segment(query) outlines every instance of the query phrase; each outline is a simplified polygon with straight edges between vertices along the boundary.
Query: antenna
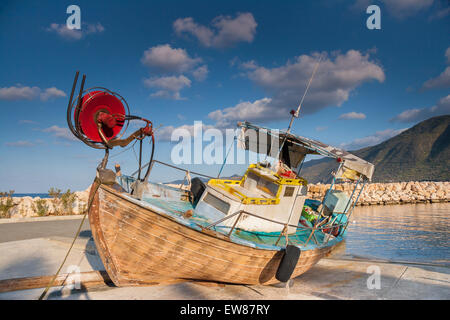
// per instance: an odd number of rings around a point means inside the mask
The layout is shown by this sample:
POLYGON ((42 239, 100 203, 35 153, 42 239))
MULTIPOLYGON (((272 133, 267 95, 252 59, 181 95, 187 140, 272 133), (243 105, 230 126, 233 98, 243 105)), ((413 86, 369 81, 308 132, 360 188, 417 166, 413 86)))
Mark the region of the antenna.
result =
POLYGON ((290 132, 293 122, 294 118, 298 118, 301 107, 303 103, 305 97, 309 89, 311 83, 318 68, 322 58, 322 56, 320 56, 313 70, 313 72, 310 78, 306 88, 299 105, 296 111, 294 112, 293 113, 294 110, 291 111, 291 115, 292 115, 289 126, 287 130, 287 133, 291 133, 290 132))
POLYGON ((306 88, 298 107, 297 110, 291 110, 290 115, 291 113, 291 117, 289 125, 282 143, 278 151, 277 157, 275 158, 279 158, 279 156, 289 133, 290 133, 293 123, 294 119, 299 117, 299 113, 305 97, 309 89, 311 83, 318 68, 322 58, 322 55, 320 55, 319 59, 316 64, 314 68, 311 76, 309 80, 306 88))

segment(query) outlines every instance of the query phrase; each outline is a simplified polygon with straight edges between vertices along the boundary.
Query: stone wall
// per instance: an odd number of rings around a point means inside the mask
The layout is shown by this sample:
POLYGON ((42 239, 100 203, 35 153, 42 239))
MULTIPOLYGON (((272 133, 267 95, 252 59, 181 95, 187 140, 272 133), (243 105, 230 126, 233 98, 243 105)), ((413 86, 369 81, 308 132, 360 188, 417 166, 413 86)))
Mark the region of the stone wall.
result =
POLYGON ((82 214, 87 206, 89 191, 89 187, 87 190, 74 192, 76 198, 68 212, 63 212, 61 204, 51 199, 42 199, 39 197, 13 197, 13 203, 16 205, 8 211, 10 218, 31 217, 40 216, 55 215, 82 214))
MULTIPOLYGON (((395 204, 418 203, 450 202, 450 182, 400 182, 398 183, 376 183, 366 184, 357 205, 382 205, 395 204)), ((308 198, 321 200, 330 186, 330 184, 319 184, 308 185, 308 198)), ((343 191, 350 196, 355 184, 345 183, 336 185, 335 189, 343 191)), ((357 188, 359 192, 360 187, 357 188)))
MULTIPOLYGON (((357 205, 379 205, 396 204, 419 203, 446 202, 450 202, 450 182, 403 182, 399 183, 372 183, 366 185, 357 205)), ((61 215, 60 208, 55 208, 55 203, 50 199, 44 199, 28 197, 13 197, 15 206, 8 211, 11 218, 28 217, 39 216, 37 205, 39 201, 48 209, 46 215, 61 215)), ((87 205, 89 191, 89 187, 87 190, 75 192, 76 198, 72 206, 71 214, 82 214, 87 205)), ((321 200, 330 186, 329 184, 319 184, 308 184, 308 198, 321 200)), ((335 189, 343 191, 350 195, 355 184, 345 183, 345 184, 336 184, 335 189)))

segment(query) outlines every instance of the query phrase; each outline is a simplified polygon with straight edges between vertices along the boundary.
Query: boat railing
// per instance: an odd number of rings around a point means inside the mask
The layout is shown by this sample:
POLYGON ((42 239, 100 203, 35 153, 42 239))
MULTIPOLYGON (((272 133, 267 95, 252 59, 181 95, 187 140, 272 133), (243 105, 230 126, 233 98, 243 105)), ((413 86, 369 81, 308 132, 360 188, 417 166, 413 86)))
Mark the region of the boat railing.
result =
MULTIPOLYGON (((285 223, 257 215, 241 209, 231 214, 212 223, 205 227, 205 229, 210 229, 225 221, 230 219, 238 215, 237 219, 234 222, 227 235, 229 238, 236 227, 242 215, 247 215, 274 223, 279 224, 284 226, 283 230, 277 240, 275 244, 276 246, 284 233, 288 241, 289 237, 287 233, 287 228, 292 227, 301 229, 306 230, 311 230, 311 233, 318 230, 322 231, 325 229, 337 228, 346 224, 344 223, 337 223, 331 225, 327 223, 313 227, 309 227, 302 225, 294 225, 289 223, 285 223)), ((313 237, 314 241, 318 244, 317 238, 313 237)), ((330 237, 327 237, 327 243, 328 241, 330 237)), ((303 244, 307 245, 307 242, 303 244)))
MULTIPOLYGON (((142 166, 141 170, 143 170, 150 165, 153 166, 154 163, 156 163, 167 166, 168 167, 191 174, 200 176, 211 179, 215 179, 215 177, 214 177, 200 173, 193 171, 181 168, 164 162, 155 159, 151 161, 151 165, 150 162, 149 162, 143 166, 142 166)), ((133 172, 131 176, 135 176, 139 171, 138 169, 137 171, 133 172)))

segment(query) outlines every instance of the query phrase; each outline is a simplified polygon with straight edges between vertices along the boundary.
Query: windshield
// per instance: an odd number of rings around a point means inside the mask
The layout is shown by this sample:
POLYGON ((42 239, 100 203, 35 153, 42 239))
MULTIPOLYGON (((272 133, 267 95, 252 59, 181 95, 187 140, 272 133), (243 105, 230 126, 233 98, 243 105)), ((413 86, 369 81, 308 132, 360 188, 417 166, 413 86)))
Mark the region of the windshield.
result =
POLYGON ((247 176, 244 183, 244 188, 249 189, 256 188, 261 191, 268 194, 272 197, 276 197, 279 187, 279 185, 264 178, 251 171, 250 171, 247 176))

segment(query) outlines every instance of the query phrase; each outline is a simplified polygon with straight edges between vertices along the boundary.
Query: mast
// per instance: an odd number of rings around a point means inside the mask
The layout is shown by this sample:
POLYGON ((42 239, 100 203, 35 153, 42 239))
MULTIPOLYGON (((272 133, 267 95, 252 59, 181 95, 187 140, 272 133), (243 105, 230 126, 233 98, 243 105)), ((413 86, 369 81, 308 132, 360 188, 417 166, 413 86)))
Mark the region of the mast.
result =
POLYGON ((299 117, 299 113, 305 97, 309 89, 311 83, 318 68, 322 58, 322 56, 320 56, 314 68, 311 76, 309 80, 306 88, 298 107, 297 110, 291 110, 290 115, 291 113, 291 117, 289 125, 282 143, 278 151, 277 158, 279 159, 281 151, 287 138, 287 136, 290 132, 293 124, 294 119, 299 117))

